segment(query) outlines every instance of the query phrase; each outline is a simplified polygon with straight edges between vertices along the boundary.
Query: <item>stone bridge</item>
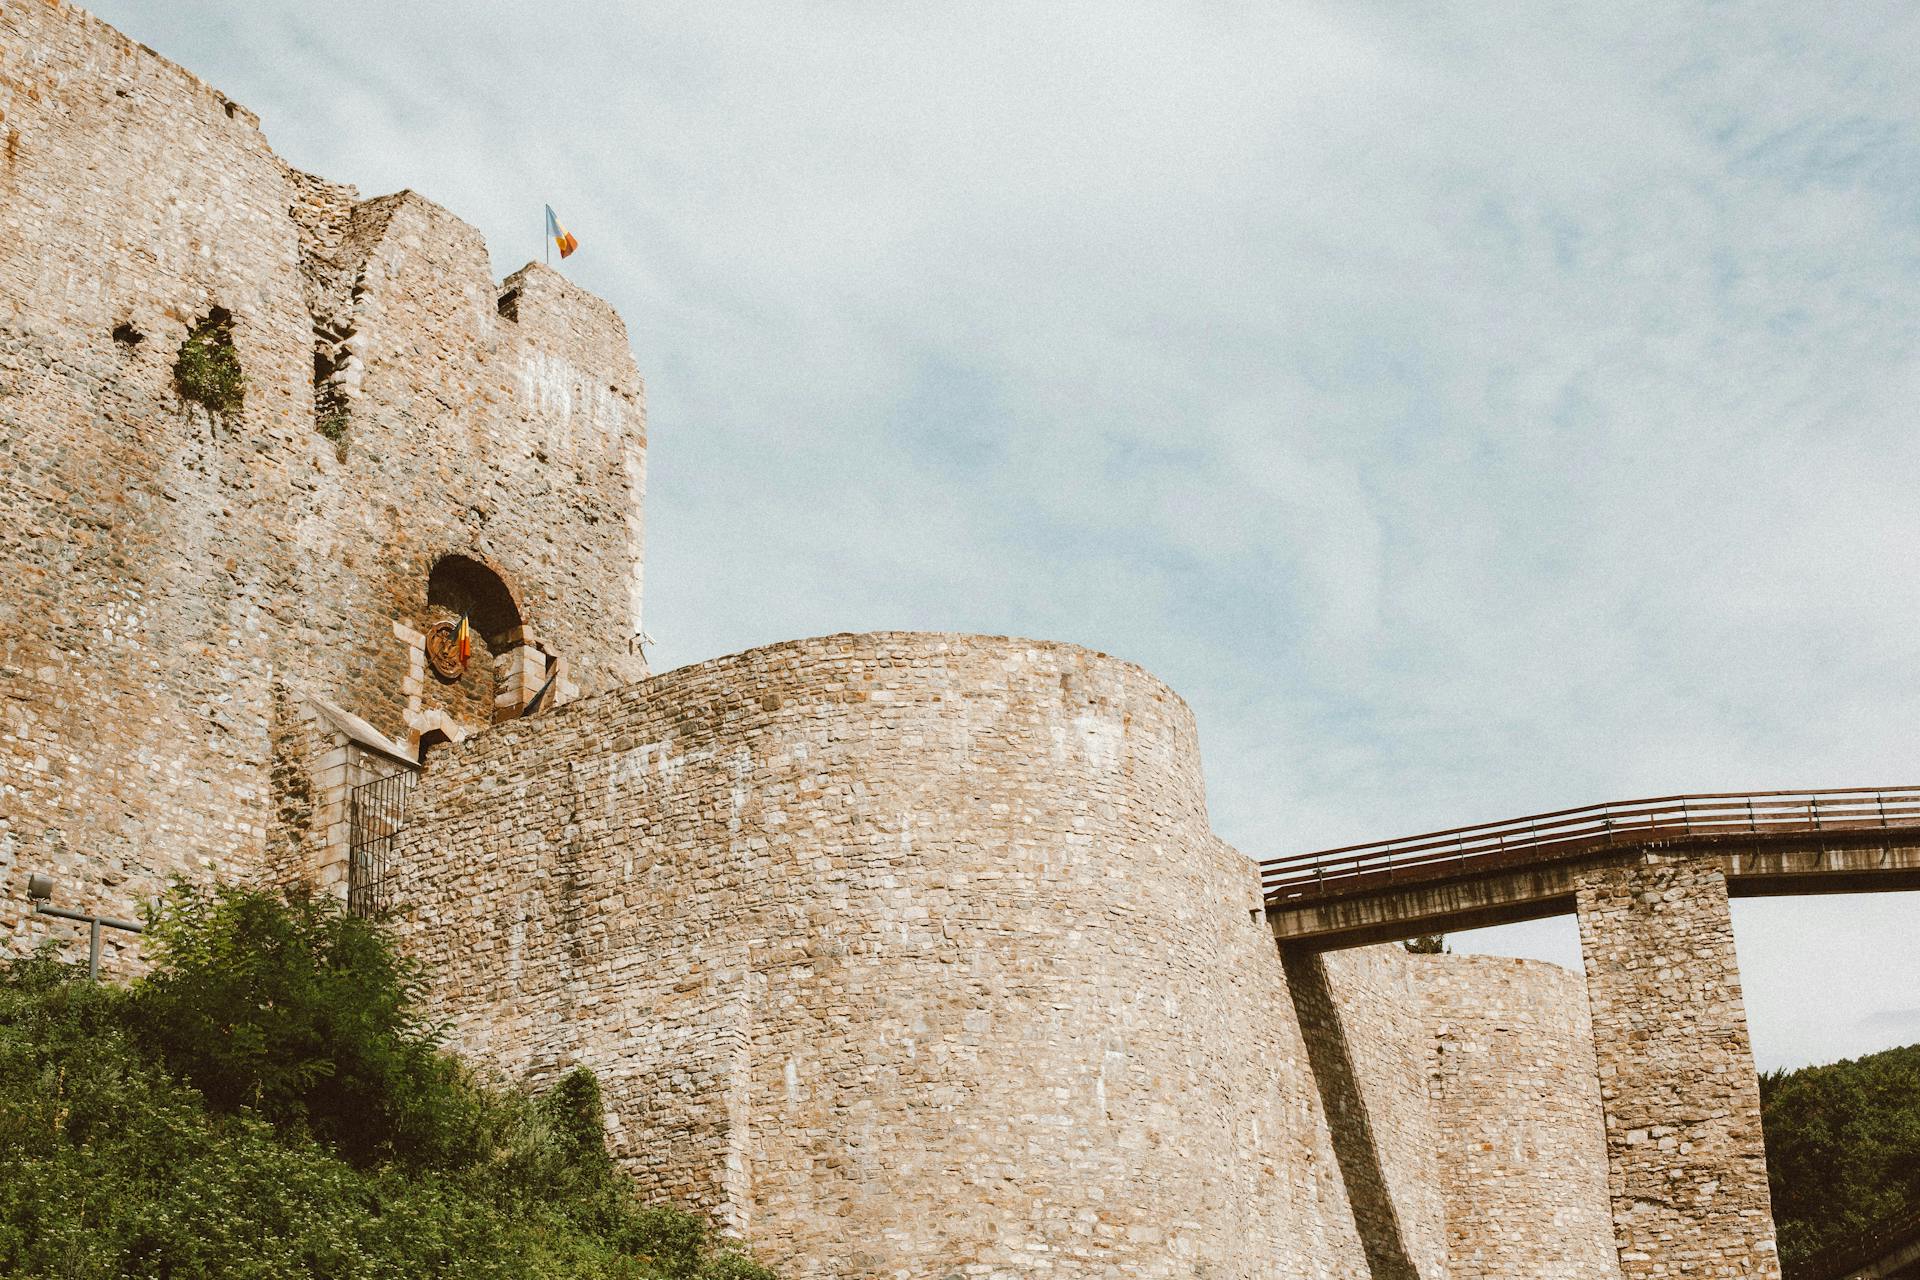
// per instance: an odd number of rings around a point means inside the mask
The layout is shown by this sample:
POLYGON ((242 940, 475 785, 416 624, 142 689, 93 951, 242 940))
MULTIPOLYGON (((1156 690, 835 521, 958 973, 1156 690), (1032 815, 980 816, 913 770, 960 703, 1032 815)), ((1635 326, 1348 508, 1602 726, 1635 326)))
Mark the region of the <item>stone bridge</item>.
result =
POLYGON ((1323 950, 1568 913, 1578 918, 1605 1118, 1615 1235, 1624 1276, 1778 1277, 1755 1073, 1742 998, 1729 907, 1729 897, 1920 889, 1920 787, 1680 796, 1588 807, 1265 861, 1261 865, 1265 910, 1275 937, 1285 949, 1323 950))

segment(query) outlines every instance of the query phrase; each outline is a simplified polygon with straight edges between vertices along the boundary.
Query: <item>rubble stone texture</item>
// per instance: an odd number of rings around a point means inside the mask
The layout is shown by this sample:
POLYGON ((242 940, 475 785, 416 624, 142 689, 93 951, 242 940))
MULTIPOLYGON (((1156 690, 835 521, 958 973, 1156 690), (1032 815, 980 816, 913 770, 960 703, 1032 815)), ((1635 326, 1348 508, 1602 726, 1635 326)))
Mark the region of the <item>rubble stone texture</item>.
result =
POLYGON ((1462 955, 1411 955, 1391 946, 1285 957, 1289 982, 1367 1259, 1370 1280, 1447 1276, 1460 1280, 1504 1280, 1521 1275, 1548 1280, 1618 1280, 1606 1190, 1606 1152, 1584 992, 1578 976, 1540 962, 1462 955))
POLYGON ((1415 966, 1400 947, 1387 946, 1316 955, 1290 951, 1285 958, 1286 973, 1338 1161, 1374 1280, 1403 1280, 1448 1274, 1440 1170, 1442 1165, 1429 1090, 1431 1033, 1426 1024, 1415 966))
POLYGON ((1618 1280, 1621 1274, 1613 1243, 1607 1191, 1608 1161, 1589 1012, 1581 978, 1555 966, 1496 956, 1411 956, 1421 989, 1432 1064, 1432 1089, 1447 1249, 1453 1280, 1508 1280, 1521 1274, 1539 1280, 1618 1280))
MULTIPOLYGON (((1321 1009, 1307 1018, 1260 920, 1252 865, 1207 829, 1192 715, 1180 700, 1136 666, 1077 648, 998 638, 889 634, 802 640, 687 668, 479 736, 447 752, 421 780, 400 853, 408 941, 432 963, 461 1048, 538 1082, 584 1060, 603 1075, 620 1155, 651 1185, 710 1209, 792 1275, 1374 1276, 1382 1221, 1406 1223, 1408 1276, 1450 1276, 1444 1171, 1459 1168, 1430 1089, 1437 1032, 1426 1013, 1424 967, 1395 947, 1327 957, 1321 1009), (1358 1144, 1379 1171, 1362 1187, 1334 1148, 1358 1144), (1321 1041, 1349 1057, 1345 1083, 1328 1084, 1321 1041)), ((1603 1183, 1595 1176, 1585 1237, 1555 1202, 1508 1197, 1513 1239, 1475 1244, 1520 1275, 1539 1257, 1584 1265, 1563 1274, 1611 1275, 1603 1183)), ((1566 1139, 1512 1152, 1544 1194, 1580 1185, 1579 1169, 1604 1167, 1592 1076, 1521 1122, 1540 1135, 1557 1115, 1577 1117, 1566 1139)), ((1477 1139, 1510 1123, 1461 1104, 1450 1122, 1477 1139)), ((1532 1102, 1563 1079, 1545 1075, 1484 1096, 1532 1102)), ((1529 1003, 1543 991, 1580 1009, 1578 985, 1504 988, 1529 1003)))
POLYGON ((1360 1275, 1361 1262, 1270 938, 1259 918, 1251 863, 1213 838, 1206 825, 1192 717, 1180 699, 1136 667, 1073 647, 981 638, 882 634, 806 640, 705 663, 478 737, 453 750, 422 779, 400 853, 410 940, 433 962, 460 1046, 539 1080, 582 1060, 595 1064, 618 1122, 615 1150, 653 1186, 708 1207, 794 1275, 1360 1275))
MULTIPOLYGON (((51 871, 63 905, 131 915, 173 876, 307 883, 344 896, 361 784, 420 769, 391 860, 405 943, 435 964, 434 1002, 474 1061, 535 1086, 580 1063, 605 1080, 610 1144, 647 1193, 703 1206, 795 1277, 1579 1277, 1617 1275, 1603 1168, 1601 1107, 1578 983, 1548 966, 1409 956, 1395 948, 1281 957, 1263 920, 1253 865, 1208 828, 1194 723, 1184 703, 1137 666, 1071 646, 987 637, 890 634, 799 640, 650 677, 639 649, 646 432, 640 379, 613 310, 540 265, 495 282, 477 232, 411 191, 374 198, 284 165, 245 108, 69 4, 0 0, 0 949, 16 954, 75 931, 31 912, 25 874, 51 871), (189 331, 224 311, 246 387, 240 408, 216 415, 178 394, 172 367, 189 331), (477 632, 472 664, 438 676, 429 637, 464 615, 477 632), (540 716, 518 713, 546 685, 540 716)), ((1610 1121, 1641 1112, 1715 1144, 1671 1157, 1682 1192, 1764 1214, 1749 1189, 1758 1129, 1692 1114, 1703 1093, 1663 1056, 1686 1035, 1634 1025, 1631 911, 1599 880, 1581 903, 1604 960, 1593 984, 1610 1121)), ((1733 957, 1716 932, 1696 959, 1674 959, 1712 1064, 1752 1074, 1723 985, 1733 957)), ((1638 1202, 1626 1202, 1622 1241, 1647 1249, 1638 1202)), ((1687 1240, 1684 1205, 1658 1221, 1687 1240)))
POLYGON ((1776 1280, 1779 1275, 1761 1130, 1760 1098, 1744 1013, 1724 874, 1709 863, 1655 854, 1628 864, 1596 868, 1582 877, 1577 906, 1605 1121, 1613 1221, 1624 1276, 1758 1277, 1776 1280))
MULTIPOLYGON (((314 824, 330 798, 290 784, 314 769, 306 703, 316 697, 352 712, 399 746, 485 727, 496 714, 495 647, 564 660, 561 698, 644 675, 636 649, 645 435, 640 386, 620 320, 605 304, 537 265, 498 285, 477 232, 412 192, 362 202, 351 189, 293 172, 270 151, 250 111, 77 9, 41 0, 0 3, 0 598, 0 875, 43 869, 58 877, 63 904, 128 915, 172 874, 241 876, 257 868, 270 843, 278 865, 337 881, 340 840, 314 824), (454 554, 488 567, 514 592, 519 624, 482 633, 470 673, 451 685, 422 674, 396 622, 417 632, 456 614, 426 598, 434 563, 454 554), (176 394, 171 367, 190 328, 216 306, 229 311, 247 390, 239 412, 217 417, 176 394), (345 405, 345 458, 319 429, 318 399, 345 405), (344 350, 317 395, 318 368, 344 350)), ((48 932, 13 892, 0 897, 0 934, 23 946, 48 932)))

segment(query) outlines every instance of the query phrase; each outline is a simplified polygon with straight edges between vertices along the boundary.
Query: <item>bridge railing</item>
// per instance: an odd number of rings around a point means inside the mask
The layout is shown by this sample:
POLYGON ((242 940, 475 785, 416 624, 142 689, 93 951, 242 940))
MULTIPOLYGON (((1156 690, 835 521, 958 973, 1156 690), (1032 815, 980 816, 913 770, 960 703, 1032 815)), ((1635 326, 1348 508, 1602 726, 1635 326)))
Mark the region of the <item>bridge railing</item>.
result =
POLYGON ((1920 826, 1920 786, 1672 796, 1582 807, 1261 861, 1262 892, 1269 903, 1355 891, 1393 881, 1437 879, 1505 866, 1554 861, 1609 847, 1655 841, 1920 826))
MULTIPOLYGON (((1909 1207, 1903 1211, 1878 1221, 1856 1235, 1835 1243, 1803 1261, 1797 1272, 1808 1280, 1843 1280, 1857 1274, 1868 1274, 1865 1269, 1875 1264, 1888 1262, 1895 1251, 1920 1243, 1920 1207, 1909 1207)), ((1882 1271, 1871 1274, 1896 1275, 1900 1273, 1882 1271)))

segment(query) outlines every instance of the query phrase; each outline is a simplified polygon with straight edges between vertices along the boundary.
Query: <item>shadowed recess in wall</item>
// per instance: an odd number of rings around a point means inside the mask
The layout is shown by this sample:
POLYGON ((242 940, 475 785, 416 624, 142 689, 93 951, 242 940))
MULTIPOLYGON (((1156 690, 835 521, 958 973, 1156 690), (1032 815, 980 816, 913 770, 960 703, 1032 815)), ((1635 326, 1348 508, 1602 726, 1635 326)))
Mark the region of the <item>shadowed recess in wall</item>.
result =
POLYGON ((226 309, 215 306, 194 325, 178 352, 174 369, 175 386, 182 398, 199 403, 216 415, 237 413, 244 403, 246 378, 240 366, 233 339, 233 317, 226 309))
POLYGON ((430 569, 427 597, 428 603, 453 613, 469 616, 474 631, 482 637, 490 651, 498 652, 519 641, 515 634, 524 622, 511 590, 495 571, 480 562, 463 555, 449 554, 440 557, 430 569))
POLYGON ((1320 954, 1292 948, 1282 948, 1283 965, 1312 1070, 1324 1108, 1336 1156, 1368 1264, 1370 1280, 1422 1280, 1407 1250, 1398 1214, 1388 1190, 1369 1113, 1357 1082, 1352 1053, 1320 954))

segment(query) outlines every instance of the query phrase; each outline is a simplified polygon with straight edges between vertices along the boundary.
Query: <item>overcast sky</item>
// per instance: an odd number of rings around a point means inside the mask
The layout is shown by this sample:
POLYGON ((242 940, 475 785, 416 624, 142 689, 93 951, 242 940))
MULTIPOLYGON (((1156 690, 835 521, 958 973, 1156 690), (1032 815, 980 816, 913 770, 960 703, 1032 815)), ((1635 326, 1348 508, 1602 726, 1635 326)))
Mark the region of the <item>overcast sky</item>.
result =
MULTIPOLYGON (((1288 852, 1601 800, 1684 791, 1919 783, 1920 496, 1920 11, 1907 3, 1335 4, 575 4, 96 0, 95 11, 250 105, 289 161, 376 194, 411 186, 482 228, 503 274, 541 253, 541 204, 551 202, 584 245, 565 270, 625 314, 649 392, 648 623, 662 668, 796 635, 895 627, 1012 633, 1076 641, 1142 662, 1189 699, 1200 720, 1215 827, 1250 854, 1288 852)), ((1762 1066, 1820 1061, 1920 1039, 1920 894, 1735 904, 1748 1003, 1762 1066)), ((1457 940, 1579 963, 1570 921, 1457 940)))

